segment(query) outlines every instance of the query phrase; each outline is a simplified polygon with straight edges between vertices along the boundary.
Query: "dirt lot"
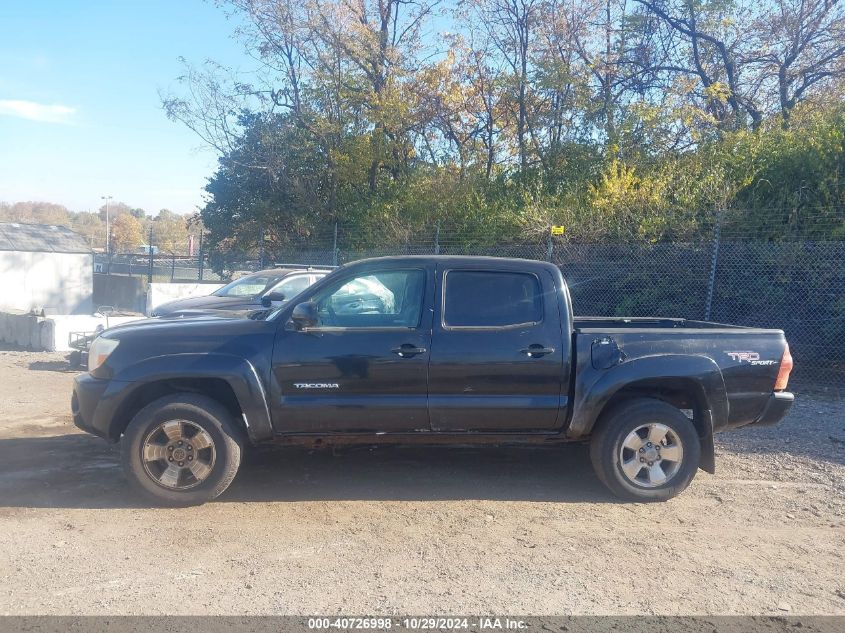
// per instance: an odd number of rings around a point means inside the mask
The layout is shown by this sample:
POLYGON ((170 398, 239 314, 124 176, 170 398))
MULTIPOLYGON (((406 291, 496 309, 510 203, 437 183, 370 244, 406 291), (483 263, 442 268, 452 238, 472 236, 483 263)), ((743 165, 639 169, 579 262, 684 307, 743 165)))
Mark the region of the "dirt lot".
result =
POLYGON ((717 475, 700 474, 682 497, 660 505, 619 504, 594 480, 583 446, 560 449, 346 449, 336 454, 289 449, 252 454, 230 490, 218 502, 187 510, 150 509, 128 494, 114 448, 74 429, 68 411, 72 377, 58 354, 5 351, 0 352, 0 614, 392 613, 633 614, 845 614, 845 403, 818 396, 801 396, 790 418, 778 427, 732 433, 719 437, 717 475))

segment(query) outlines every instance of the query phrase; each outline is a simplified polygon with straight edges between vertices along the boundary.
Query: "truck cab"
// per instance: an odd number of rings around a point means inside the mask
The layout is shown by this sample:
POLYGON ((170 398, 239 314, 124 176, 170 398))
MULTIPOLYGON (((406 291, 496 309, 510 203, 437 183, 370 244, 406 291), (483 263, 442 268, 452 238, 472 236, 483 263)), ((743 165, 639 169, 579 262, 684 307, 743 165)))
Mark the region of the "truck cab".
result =
POLYGON ((272 358, 273 421, 287 433, 343 432, 348 433, 382 433, 555 432, 567 419, 572 317, 555 268, 538 262, 473 258, 374 260, 346 269, 315 289, 298 307, 277 315, 285 324, 277 329, 272 358))

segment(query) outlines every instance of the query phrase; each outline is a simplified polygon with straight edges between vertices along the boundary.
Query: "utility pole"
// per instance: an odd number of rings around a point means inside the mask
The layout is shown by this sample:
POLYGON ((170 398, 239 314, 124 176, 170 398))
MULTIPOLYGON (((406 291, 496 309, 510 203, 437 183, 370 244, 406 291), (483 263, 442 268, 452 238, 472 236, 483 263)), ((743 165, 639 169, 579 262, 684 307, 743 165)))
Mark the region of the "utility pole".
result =
POLYGON ((110 202, 113 196, 101 196, 101 200, 102 199, 106 201, 106 252, 110 254, 110 218, 109 220, 110 202))

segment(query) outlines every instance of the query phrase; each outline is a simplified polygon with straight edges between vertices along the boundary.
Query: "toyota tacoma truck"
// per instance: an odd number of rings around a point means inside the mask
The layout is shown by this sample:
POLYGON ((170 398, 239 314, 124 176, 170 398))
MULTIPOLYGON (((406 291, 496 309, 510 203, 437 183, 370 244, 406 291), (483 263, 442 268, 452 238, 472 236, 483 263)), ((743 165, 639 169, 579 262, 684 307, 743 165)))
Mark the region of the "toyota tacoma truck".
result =
POLYGON ((324 446, 343 444, 549 445, 568 442, 587 442, 597 477, 616 495, 634 501, 668 500, 687 488, 699 468, 714 473, 713 433, 739 427, 775 424, 789 411, 795 397, 785 389, 793 362, 783 332, 672 318, 574 317, 568 289, 559 267, 540 261, 480 257, 414 256, 368 259, 343 266, 304 290, 283 307, 243 316, 227 315, 148 320, 108 329, 92 342, 88 372, 76 376, 72 398, 73 420, 79 428, 121 445, 123 468, 133 488, 164 505, 196 505, 219 496, 236 476, 245 446, 268 443, 324 446))

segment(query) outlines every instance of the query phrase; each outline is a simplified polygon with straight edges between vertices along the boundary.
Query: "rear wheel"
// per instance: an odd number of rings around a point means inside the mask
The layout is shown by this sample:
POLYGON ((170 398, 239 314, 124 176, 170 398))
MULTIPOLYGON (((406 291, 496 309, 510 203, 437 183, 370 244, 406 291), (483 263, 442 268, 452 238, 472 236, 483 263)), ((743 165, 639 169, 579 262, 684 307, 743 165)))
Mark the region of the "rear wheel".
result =
POLYGON ((695 475, 700 461, 700 442, 692 421, 678 409, 660 400, 643 398, 630 400, 611 409, 600 421, 591 441, 591 461, 599 479, 617 496, 634 501, 665 501, 677 495, 687 487, 695 475))
POLYGON ((183 506, 200 504, 217 497, 230 485, 239 467, 243 446, 240 430, 235 425, 229 410, 208 397, 187 393, 164 396, 144 407, 131 421, 122 438, 121 451, 124 470, 131 485, 143 495, 161 505, 183 506))

